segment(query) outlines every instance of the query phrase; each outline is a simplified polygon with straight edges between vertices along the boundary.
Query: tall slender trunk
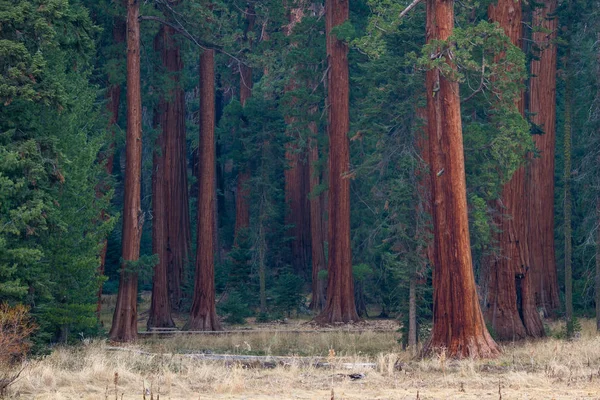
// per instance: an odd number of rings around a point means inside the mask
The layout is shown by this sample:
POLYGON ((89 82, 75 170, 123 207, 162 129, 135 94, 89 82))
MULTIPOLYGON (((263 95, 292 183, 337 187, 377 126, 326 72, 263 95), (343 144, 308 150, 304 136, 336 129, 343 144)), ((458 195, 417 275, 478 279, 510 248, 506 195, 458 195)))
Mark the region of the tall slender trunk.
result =
POLYGON ((534 59, 531 63, 531 74, 529 92, 529 111, 532 115, 532 121, 543 129, 544 134, 533 136, 534 142, 540 153, 539 157, 530 156, 530 162, 528 170, 528 180, 526 187, 528 203, 527 207, 529 219, 528 223, 530 231, 528 242, 530 254, 530 271, 536 304, 544 309, 547 314, 560 307, 554 244, 554 175, 555 165, 556 61, 557 47, 555 42, 557 29, 557 19, 556 14, 557 0, 545 0, 539 3, 544 5, 534 10, 532 26, 534 27, 533 40, 540 48, 539 59, 534 59))
MULTIPOLYGON (((250 222, 250 215, 249 198, 250 194, 249 183, 251 176, 249 167, 245 164, 238 173, 236 197, 236 210, 235 233, 236 239, 240 230, 249 228, 250 222)), ((240 102, 243 108, 247 100, 251 97, 253 84, 252 69, 249 65, 240 64, 240 102)), ((248 42, 251 48, 253 42, 247 37, 248 33, 253 31, 255 19, 253 6, 249 6, 246 15, 247 25, 245 31, 245 38, 248 42)))
POLYGON ((221 330, 221 326, 216 313, 215 301, 214 264, 216 245, 216 213, 216 206, 215 201, 216 195, 215 122, 215 91, 214 50, 206 49, 200 57, 200 79, 199 83, 200 115, 199 155, 198 172, 198 220, 195 287, 193 302, 186 329, 210 331, 221 330))
MULTIPOLYGON (((529 257, 528 237, 530 232, 527 217, 526 176, 524 167, 520 167, 503 187, 501 197, 495 205, 499 212, 494 222, 499 228, 495 237, 500 249, 500 255, 489 257, 486 268, 487 293, 484 311, 485 319, 492 327, 498 340, 519 340, 528 336, 539 337, 544 335, 543 325, 535 307, 535 301, 531 294, 531 273, 527 272, 530 264, 529 257)), ((522 1, 498 0, 497 4, 489 6, 488 13, 491 21, 498 22, 515 46, 522 47, 522 1)), ((517 107, 522 115, 524 114, 524 92, 517 102, 517 107)))
MULTIPOLYGON (((459 93, 458 83, 445 78, 437 67, 428 71, 426 76, 428 120, 432 189, 432 208, 434 232, 434 297, 433 302, 434 324, 431 338, 423 350, 426 354, 445 348, 449 357, 493 357, 498 355, 500 350, 487 331, 480 308, 476 291, 470 247, 467 211, 466 186, 459 93)), ((427 0, 427 41, 447 39, 452 33, 454 25, 453 0, 427 0)), ((451 68, 456 69, 446 54, 445 61, 451 68)))
MULTIPOLYGON (((314 195, 320 184, 320 172, 316 165, 319 160, 319 155, 318 144, 313 137, 309 141, 309 156, 310 186, 310 217, 312 264, 312 298, 310 306, 311 310, 320 312, 325 305, 325 295, 326 291, 325 280, 319 277, 320 272, 326 269, 326 265, 324 249, 324 237, 322 195, 314 195)), ((315 122, 309 122, 309 128, 315 137, 317 134, 317 127, 315 122)))
POLYGON ((342 322, 346 323, 358 321, 359 317, 356 310, 352 269, 350 233, 350 186, 349 141, 348 137, 349 125, 349 84, 348 45, 332 35, 332 29, 346 22, 349 16, 349 0, 326 0, 326 28, 329 71, 328 81, 329 183, 328 214, 329 218, 328 237, 329 246, 327 296, 325 308, 314 320, 322 324, 342 322))
MULTIPOLYGON (((595 292, 596 314, 596 323, 597 331, 600 331, 600 198, 597 199, 596 218, 597 225, 596 238, 596 260, 595 283, 595 292)), ((600 159, 599 162, 600 165, 600 159)))
MULTIPOLYGON (((311 245, 310 230, 310 206, 308 197, 309 185, 309 167, 306 161, 306 149, 298 146, 298 142, 302 139, 297 128, 297 122, 295 118, 287 116, 286 120, 288 141, 285 154, 287 166, 284 172, 285 182, 285 200, 288 207, 286 214, 286 225, 290 225, 289 236, 293 238, 290 243, 291 249, 291 265, 296 274, 302 276, 306 275, 310 258, 311 245)), ((287 36, 291 35, 295 26, 302 21, 304 14, 301 1, 294 1, 293 7, 289 8, 289 24, 283 28, 287 36)), ((292 79, 285 89, 288 93, 294 91, 299 85, 292 79)), ((297 102, 297 98, 291 98, 291 106, 294 107, 297 102)), ((297 43, 290 43, 291 47, 297 47, 297 43)))
POLYGON ((564 205, 563 213, 564 217, 564 236, 565 300, 566 321, 571 321, 573 317, 573 302, 572 291, 573 287, 572 276, 572 225, 571 227, 572 215, 571 182, 571 173, 572 165, 571 154, 572 132, 572 97, 571 82, 569 74, 569 60, 571 56, 570 48, 569 46, 565 58, 565 98, 564 121, 564 205))
POLYGON ((134 262, 139 259, 141 234, 143 221, 143 214, 141 208, 141 170, 142 134, 140 63, 139 0, 127 0, 127 124, 126 147, 125 187, 123 218, 122 249, 122 257, 124 261, 121 267, 119 287, 116 306, 109 336, 111 340, 127 342, 137 339, 137 293, 138 273, 130 269, 128 262, 134 262))
MULTIPOLYGON (((106 174, 111 175, 113 171, 114 163, 114 153, 115 145, 114 141, 115 135, 115 126, 118 122, 121 93, 121 84, 111 84, 107 91, 107 109, 110 115, 108 128, 111 133, 111 141, 106 152, 99 154, 99 162, 104 163, 106 174)), ((121 44, 125 42, 126 34, 126 24, 124 19, 120 17, 115 17, 113 29, 113 44, 121 44)), ((104 238, 100 252, 100 263, 98 267, 98 276, 101 277, 104 275, 107 250, 107 239, 104 238)), ((99 322, 102 306, 102 283, 99 284, 97 295, 97 303, 96 314, 99 322)), ((103 196, 109 188, 107 184, 103 182, 96 186, 97 197, 103 196)), ((101 210, 101 219, 105 220, 107 216, 105 210, 101 210)))

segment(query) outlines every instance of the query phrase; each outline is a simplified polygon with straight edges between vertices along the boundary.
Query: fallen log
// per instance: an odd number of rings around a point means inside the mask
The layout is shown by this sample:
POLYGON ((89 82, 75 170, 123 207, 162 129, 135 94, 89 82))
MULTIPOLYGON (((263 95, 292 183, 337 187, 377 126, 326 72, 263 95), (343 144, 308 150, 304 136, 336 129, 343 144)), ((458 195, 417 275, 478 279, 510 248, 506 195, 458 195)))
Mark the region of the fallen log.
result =
POLYGON ((329 361, 328 359, 320 357, 301 357, 279 356, 238 355, 226 354, 198 353, 173 354, 167 353, 153 353, 131 348, 110 346, 104 348, 109 351, 125 351, 148 356, 166 356, 170 357, 177 356, 196 360, 222 362, 226 365, 238 365, 247 368, 274 368, 278 366, 288 367, 294 365, 299 366, 319 368, 334 368, 351 370, 362 369, 376 369, 378 364, 369 362, 343 362, 340 358, 340 362, 329 361))

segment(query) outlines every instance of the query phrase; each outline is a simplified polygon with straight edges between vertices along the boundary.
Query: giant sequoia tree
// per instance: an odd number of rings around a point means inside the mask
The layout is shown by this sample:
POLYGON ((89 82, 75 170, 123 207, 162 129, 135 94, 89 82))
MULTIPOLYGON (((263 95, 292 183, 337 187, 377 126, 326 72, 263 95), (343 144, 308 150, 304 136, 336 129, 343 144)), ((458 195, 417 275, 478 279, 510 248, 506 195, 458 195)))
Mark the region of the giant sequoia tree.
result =
MULTIPOLYGON (((488 290, 484 313, 485 317, 500 340, 518 340, 528 336, 539 337, 544 335, 543 325, 535 308, 535 302, 530 288, 531 276, 528 270, 530 265, 528 244, 529 226, 527 218, 527 199, 525 195, 525 169, 522 165, 514 173, 511 179, 504 185, 500 199, 495 203, 500 212, 495 221, 499 228, 494 238, 498 243, 500 254, 488 258, 487 274, 488 290)), ((490 5, 488 12, 490 20, 499 24, 515 46, 521 47, 523 33, 522 24, 522 5, 520 1, 506 0, 498 0, 497 4, 490 5)), ((517 101, 517 107, 522 116, 524 112, 524 100, 522 92, 517 101)))
POLYGON ((544 309, 547 314, 560 307, 554 241, 554 183, 555 149, 556 97, 556 77, 557 47, 555 43, 558 23, 556 16, 557 0, 545 0, 534 7, 532 24, 534 29, 532 38, 538 53, 531 63, 531 75, 529 91, 529 112, 532 116, 532 121, 543 132, 534 136, 534 141, 539 154, 531 157, 528 172, 526 190, 529 232, 527 243, 529 250, 533 292, 536 304, 544 309))
POLYGON ((333 29, 347 21, 349 16, 349 0, 327 0, 326 5, 326 20, 327 50, 329 66, 327 95, 329 123, 328 127, 329 141, 329 166, 328 229, 328 277, 326 305, 323 310, 315 319, 319 323, 353 322, 359 320, 354 299, 350 235, 350 174, 348 133, 349 129, 349 84, 348 45, 331 33, 333 29))
MULTIPOLYGON (((435 66, 428 71, 426 76, 429 144, 432 187, 432 205, 434 236, 434 296, 433 300, 434 322, 431 338, 423 351, 427 354, 444 347, 450 357, 495 357, 500 351, 486 328, 476 292, 470 247, 467 208, 466 187, 459 91, 458 83, 442 73, 441 68, 435 66)), ((447 40, 454 30, 454 0, 427 0, 427 43, 447 40)), ((455 67, 451 60, 451 47, 444 50, 441 46, 435 46, 435 58, 439 58, 454 71, 455 67)))
POLYGON ((137 297, 138 275, 135 269, 140 253, 140 243, 143 218, 141 207, 141 173, 142 139, 141 89, 140 80, 140 41, 139 4, 138 0, 128 0, 127 5, 127 123, 124 208, 123 213, 122 260, 119 288, 111 329, 109 335, 112 340, 119 341, 131 341, 137 337, 137 297))
POLYGON ((222 329, 217 316, 215 306, 214 261, 216 246, 215 240, 216 236, 216 204, 215 200, 216 192, 216 168, 215 127, 215 99, 214 50, 207 49, 203 51, 200 60, 199 82, 200 114, 200 127, 198 155, 199 160, 198 165, 198 218, 196 264, 196 274, 193 301, 189 320, 185 328, 192 330, 214 331, 222 329))

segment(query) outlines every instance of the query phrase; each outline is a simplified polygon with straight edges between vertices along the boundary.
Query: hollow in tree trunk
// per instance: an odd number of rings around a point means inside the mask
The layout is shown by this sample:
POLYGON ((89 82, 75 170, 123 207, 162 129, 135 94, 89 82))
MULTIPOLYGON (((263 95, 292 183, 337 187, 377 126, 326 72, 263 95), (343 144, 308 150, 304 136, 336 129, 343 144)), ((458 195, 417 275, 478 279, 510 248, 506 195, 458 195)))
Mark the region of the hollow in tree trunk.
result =
POLYGON ((328 214, 329 218, 328 237, 329 246, 327 296, 325 308, 314 320, 319 324, 355 322, 359 320, 355 305, 351 253, 350 230, 350 188, 349 141, 348 137, 349 125, 349 86, 348 45, 331 34, 332 29, 348 20, 349 14, 349 0, 326 0, 326 22, 327 50, 329 66, 328 84, 329 182, 328 214))
POLYGON ((557 48, 556 43, 557 19, 556 14, 557 0, 542 0, 533 11, 533 41, 540 49, 538 57, 532 60, 529 93, 529 112, 532 116, 532 122, 541 128, 545 134, 532 136, 539 153, 539 157, 531 155, 527 173, 528 179, 526 186, 528 203, 529 232, 528 243, 530 254, 530 273, 532 277, 532 287, 537 306, 542 307, 548 316, 560 306, 554 243, 554 193, 556 89, 556 66, 557 48))
POLYGON ((214 262, 216 246, 215 202, 216 194, 216 168, 215 127, 215 85, 214 62, 214 50, 206 49, 202 54, 200 60, 200 80, 199 84, 200 112, 200 120, 198 181, 198 220, 195 287, 192 307, 186 329, 208 331, 222 330, 216 311, 215 303, 214 262))
MULTIPOLYGON (((437 67, 428 71, 426 77, 428 120, 432 189, 432 208, 434 232, 434 287, 433 306, 434 322, 431 338, 423 350, 426 355, 444 348, 452 358, 474 357, 496 357, 501 351, 488 333, 479 305, 472 264, 467 213, 466 185, 460 108, 459 87, 457 82, 446 79, 437 67)), ((453 0, 427 0, 427 41, 447 39, 452 34, 454 23, 453 0)), ((456 68, 446 56, 445 61, 452 69, 456 68)))
POLYGON ((126 342, 135 340, 137 336, 137 287, 138 279, 137 272, 132 270, 128 263, 139 260, 143 216, 141 208, 141 170, 142 136, 141 96, 140 73, 140 39, 139 16, 139 0, 127 0, 127 121, 125 183, 122 242, 122 257, 124 261, 121 267, 119 287, 116 306, 109 336, 111 340, 126 342))
MULTIPOLYGON (((485 296, 484 312, 485 320, 489 323, 499 340, 520 340, 527 336, 540 337, 544 335, 543 325, 535 306, 535 301, 531 294, 531 274, 528 270, 530 265, 528 239, 530 232, 527 217, 527 207, 525 167, 520 167, 503 187, 501 198, 495 203, 499 213, 495 219, 498 230, 494 238, 498 245, 500 254, 488 257, 485 270, 487 285, 487 296, 485 296)), ((490 4, 488 11, 489 19, 499 24, 515 46, 522 47, 522 1, 498 0, 496 4, 490 4)), ((524 114, 524 97, 522 93, 516 105, 520 113, 524 114)))

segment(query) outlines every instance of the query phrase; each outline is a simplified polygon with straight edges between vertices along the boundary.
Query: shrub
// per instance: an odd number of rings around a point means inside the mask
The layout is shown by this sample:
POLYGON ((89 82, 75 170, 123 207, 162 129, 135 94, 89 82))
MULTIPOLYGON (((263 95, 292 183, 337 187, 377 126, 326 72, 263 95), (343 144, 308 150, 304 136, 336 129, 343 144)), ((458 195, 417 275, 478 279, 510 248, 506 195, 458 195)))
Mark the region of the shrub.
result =
POLYGON ((31 348, 31 343, 29 338, 37 327, 32 321, 29 312, 29 307, 20 304, 12 307, 6 303, 0 304, 0 364, 5 365, 11 365, 22 360, 31 348))

